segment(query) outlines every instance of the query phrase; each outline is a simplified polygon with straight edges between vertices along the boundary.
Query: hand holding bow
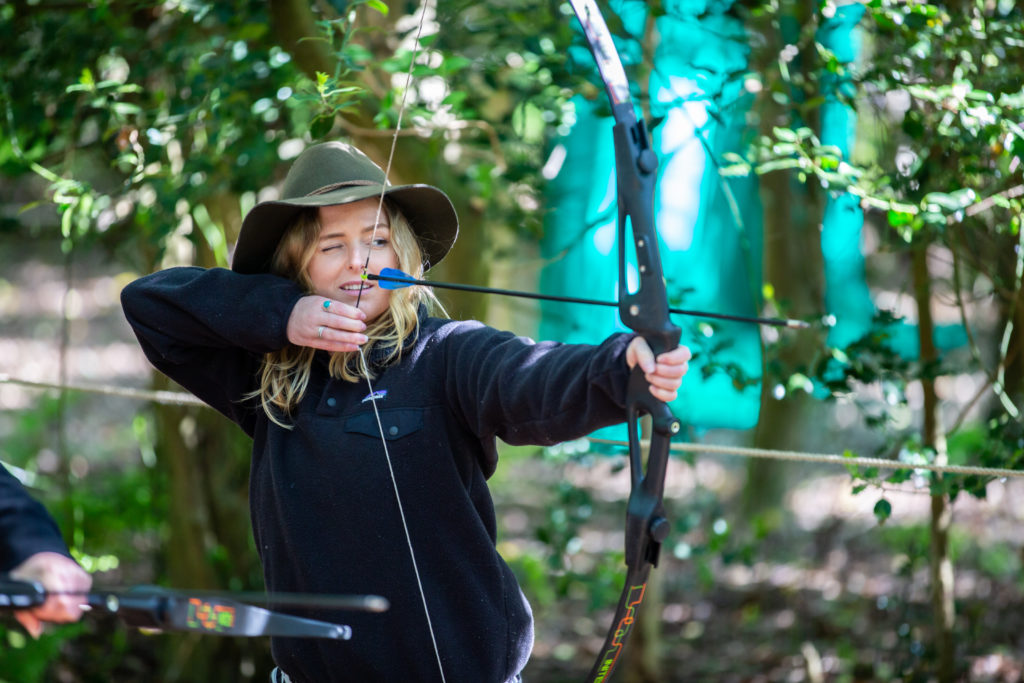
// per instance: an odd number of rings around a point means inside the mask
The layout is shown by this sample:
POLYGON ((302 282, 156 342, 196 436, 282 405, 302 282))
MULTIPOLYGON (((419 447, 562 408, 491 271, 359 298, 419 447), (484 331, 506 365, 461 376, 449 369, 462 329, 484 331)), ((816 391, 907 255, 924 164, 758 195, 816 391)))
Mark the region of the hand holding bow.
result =
POLYGON ((688 363, 692 356, 691 352, 686 346, 680 346, 656 356, 642 336, 638 336, 628 345, 626 353, 626 361, 631 370, 638 365, 644 373, 644 379, 648 383, 651 396, 668 404, 677 398, 677 391, 685 374, 688 370, 688 363))

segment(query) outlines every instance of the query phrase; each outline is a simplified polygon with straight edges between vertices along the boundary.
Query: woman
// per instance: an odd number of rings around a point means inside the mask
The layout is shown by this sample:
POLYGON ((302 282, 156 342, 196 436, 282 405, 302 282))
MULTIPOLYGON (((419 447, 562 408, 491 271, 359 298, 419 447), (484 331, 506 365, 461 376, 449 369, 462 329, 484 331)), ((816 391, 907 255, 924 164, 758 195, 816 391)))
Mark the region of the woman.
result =
POLYGON ((458 221, 447 195, 427 185, 388 187, 382 170, 351 145, 329 143, 310 147, 296 160, 284 183, 281 200, 259 204, 245 218, 230 270, 174 267, 129 284, 121 296, 125 313, 151 363, 234 421, 254 439, 250 489, 251 515, 268 591, 383 595, 392 603, 388 613, 371 615, 317 611, 308 615, 352 625, 350 642, 274 638, 275 681, 466 681, 492 683, 516 680, 533 647, 532 614, 513 574, 497 552, 495 514, 486 481, 497 465, 496 437, 512 444, 553 444, 624 420, 623 404, 630 367, 641 363, 658 398, 671 401, 686 370, 689 352, 684 346, 654 358, 642 338, 617 333, 598 346, 535 343, 472 321, 458 322, 430 316, 439 307, 428 289, 384 290, 362 276, 392 266, 418 277, 445 256, 457 237, 458 221))

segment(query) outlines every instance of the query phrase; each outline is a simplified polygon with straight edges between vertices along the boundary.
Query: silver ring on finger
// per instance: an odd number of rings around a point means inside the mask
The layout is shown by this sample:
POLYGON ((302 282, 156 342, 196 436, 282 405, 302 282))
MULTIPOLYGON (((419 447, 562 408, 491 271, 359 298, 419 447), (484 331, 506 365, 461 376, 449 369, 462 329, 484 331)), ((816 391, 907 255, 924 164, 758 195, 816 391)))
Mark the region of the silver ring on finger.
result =
POLYGON ((325 330, 324 326, 319 326, 317 329, 317 334, 318 338, 322 338, 323 336, 324 328, 325 330))

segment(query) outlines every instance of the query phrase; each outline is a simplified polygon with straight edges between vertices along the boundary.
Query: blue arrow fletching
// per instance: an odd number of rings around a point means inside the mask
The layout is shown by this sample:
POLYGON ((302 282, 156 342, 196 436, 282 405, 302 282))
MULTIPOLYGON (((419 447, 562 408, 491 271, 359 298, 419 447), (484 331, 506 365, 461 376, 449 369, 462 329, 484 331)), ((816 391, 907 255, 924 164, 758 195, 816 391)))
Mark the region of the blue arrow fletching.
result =
POLYGON ((391 290, 408 287, 412 283, 403 282, 399 282, 383 279, 384 278, 401 278, 409 280, 414 279, 409 275, 400 270, 392 268, 383 268, 379 274, 380 280, 378 280, 380 288, 391 290))

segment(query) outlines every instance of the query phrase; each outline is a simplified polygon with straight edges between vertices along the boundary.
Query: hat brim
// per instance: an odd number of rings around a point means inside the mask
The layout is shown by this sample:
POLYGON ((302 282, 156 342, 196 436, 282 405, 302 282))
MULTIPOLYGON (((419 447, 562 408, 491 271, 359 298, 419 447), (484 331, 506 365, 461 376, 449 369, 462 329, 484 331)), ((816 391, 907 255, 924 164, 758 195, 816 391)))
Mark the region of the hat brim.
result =
POLYGON ((273 256, 285 231, 299 212, 309 208, 345 204, 380 196, 382 191, 397 206, 412 228, 423 253, 425 270, 438 264, 453 246, 458 233, 458 219, 453 205, 445 193, 433 186, 421 184, 383 188, 380 184, 368 183, 342 187, 328 192, 291 199, 269 201, 258 204, 245 216, 232 258, 232 271, 245 274, 269 272, 273 256))

